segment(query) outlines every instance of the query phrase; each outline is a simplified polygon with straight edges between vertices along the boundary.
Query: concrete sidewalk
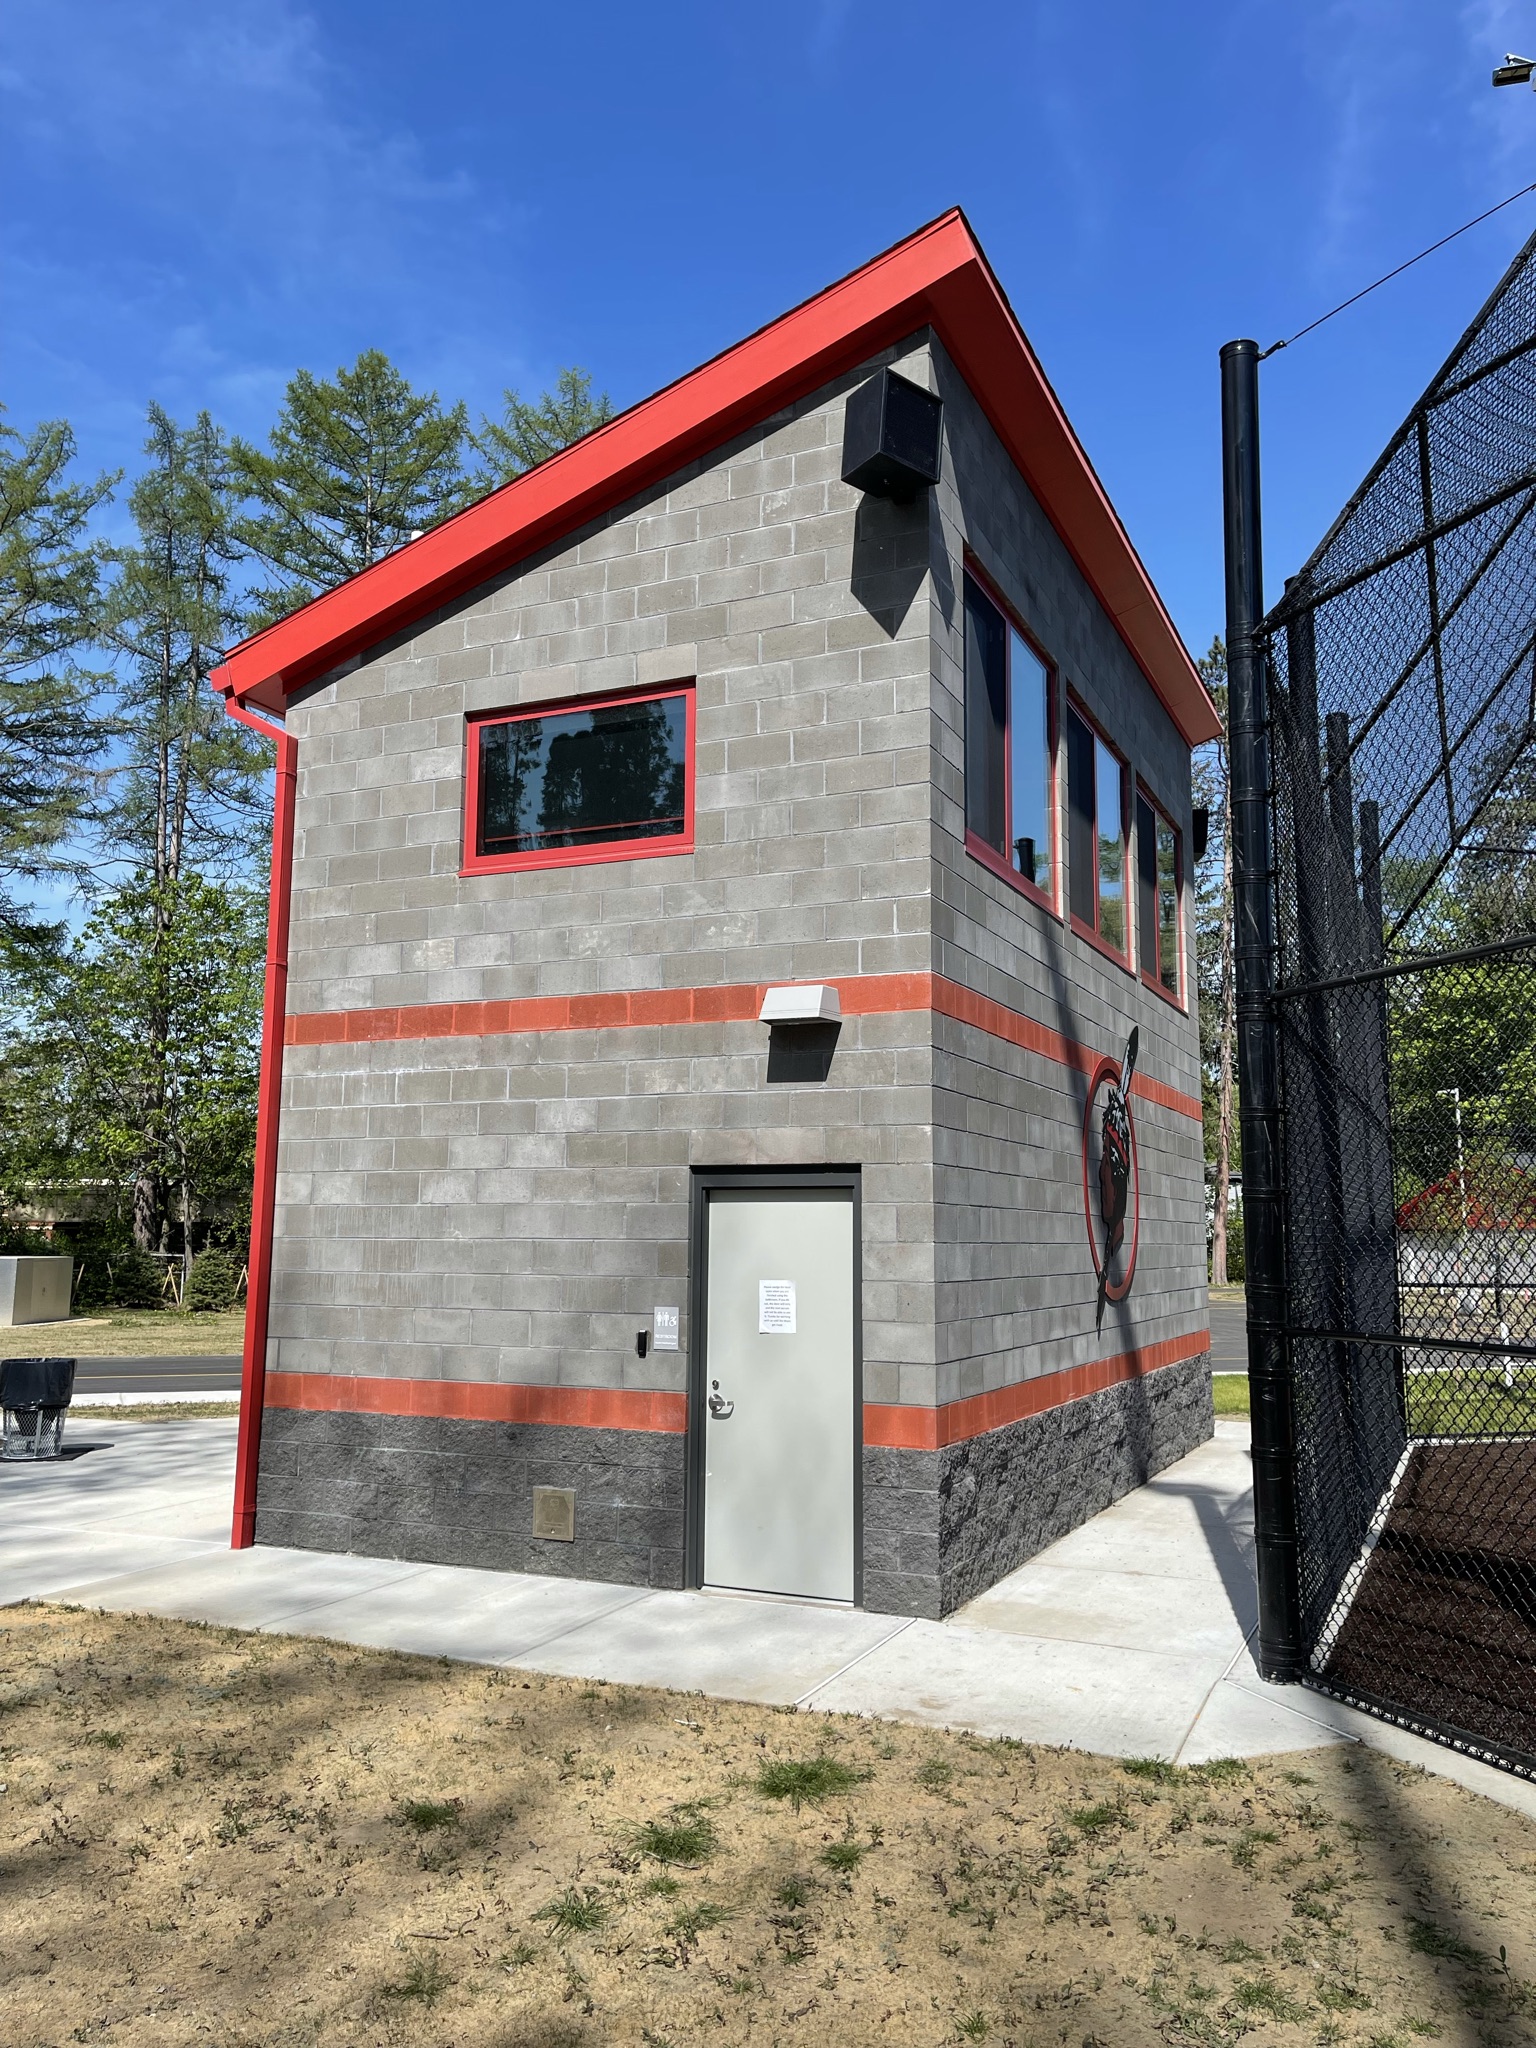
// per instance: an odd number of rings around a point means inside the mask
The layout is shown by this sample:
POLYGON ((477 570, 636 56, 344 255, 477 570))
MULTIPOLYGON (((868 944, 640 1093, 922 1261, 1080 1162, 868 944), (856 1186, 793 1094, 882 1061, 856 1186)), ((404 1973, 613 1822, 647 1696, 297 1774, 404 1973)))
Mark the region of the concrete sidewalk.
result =
POLYGON ((1360 1740, 1536 1815, 1536 1788, 1298 1688, 1273 1688, 1258 1680, 1249 1647, 1255 1623, 1251 1485, 1246 1421, 1219 1420, 1217 1438, 1049 1549, 941 1624, 729 1593, 671 1592, 272 1548, 227 1548, 236 1432, 229 1421, 116 1425, 101 1411, 72 1419, 65 1443, 79 1455, 53 1466, 0 1465, 0 1600, 49 1599, 586 1677, 828 1711, 870 1714, 1121 1755, 1156 1755, 1185 1763, 1360 1740))

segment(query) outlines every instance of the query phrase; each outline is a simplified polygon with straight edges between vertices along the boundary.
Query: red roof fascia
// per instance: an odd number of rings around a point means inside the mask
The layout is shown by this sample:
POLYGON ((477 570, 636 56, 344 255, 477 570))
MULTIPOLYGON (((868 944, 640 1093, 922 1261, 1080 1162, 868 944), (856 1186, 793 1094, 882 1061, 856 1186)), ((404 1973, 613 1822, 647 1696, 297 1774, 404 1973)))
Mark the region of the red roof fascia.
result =
POLYGON ((768 326, 580 441, 233 650, 211 680, 229 696, 280 713, 286 696, 644 490, 922 326, 933 326, 1188 744, 1196 745, 1219 732, 1217 715, 1183 644, 1024 336, 964 217, 957 208, 768 326))

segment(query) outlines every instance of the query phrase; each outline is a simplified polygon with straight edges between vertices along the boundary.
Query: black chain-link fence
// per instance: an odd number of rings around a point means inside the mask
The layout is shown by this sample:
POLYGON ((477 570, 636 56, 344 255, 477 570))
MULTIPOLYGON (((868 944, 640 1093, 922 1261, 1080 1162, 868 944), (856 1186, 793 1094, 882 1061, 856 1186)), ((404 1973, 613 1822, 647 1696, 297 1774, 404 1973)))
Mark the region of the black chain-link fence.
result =
POLYGON ((1536 236, 1532 239, 1261 631, 1269 665, 1287 1350, 1294 1410, 1301 1616, 1311 1683, 1436 1738, 1536 1776, 1536 236))

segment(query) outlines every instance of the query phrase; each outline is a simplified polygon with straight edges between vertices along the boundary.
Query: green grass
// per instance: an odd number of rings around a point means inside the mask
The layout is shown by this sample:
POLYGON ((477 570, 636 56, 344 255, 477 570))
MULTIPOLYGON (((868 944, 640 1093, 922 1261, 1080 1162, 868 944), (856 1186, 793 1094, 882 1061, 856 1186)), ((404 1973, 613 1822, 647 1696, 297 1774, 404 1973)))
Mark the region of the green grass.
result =
POLYGON ((451 1981, 437 1955, 431 1954, 424 1957, 413 1957, 401 1979, 382 1984, 379 1988, 381 1997, 398 2001, 417 2001, 429 2006, 435 2003, 449 1987, 451 1981))
POLYGON ((1248 1415, 1250 1411, 1249 1382, 1246 1373, 1221 1373, 1212 1376, 1213 1404, 1215 1415, 1248 1415))
MULTIPOLYGON (((1421 1437, 1521 1436, 1536 1435, 1536 1367, 1515 1367, 1512 1387, 1504 1387, 1502 1368, 1469 1367, 1431 1373, 1410 1373, 1405 1381, 1410 1432, 1421 1437)), ((1249 1381, 1244 1373, 1223 1373, 1212 1376, 1213 1408, 1217 1416, 1247 1416, 1250 1412, 1249 1381)))
POLYGON ((1108 1802, 1100 1802, 1091 1806, 1070 1811, 1067 1818, 1082 1833, 1091 1837, 1125 1825, 1127 1817, 1126 1811, 1122 1806, 1108 1802))
POLYGON ((954 1766, 943 1758, 934 1757, 923 1762, 914 1773, 915 1781, 929 1791, 937 1793, 947 1790, 954 1776, 954 1766))
POLYGON ((851 1839, 846 1839, 828 1845, 822 1850, 820 1860, 828 1868, 843 1874, 850 1874, 858 1869, 863 1857, 867 1852, 867 1844, 851 1839))
POLYGON ((713 1853, 718 1843, 717 1829, 707 1814, 695 1806, 681 1806, 671 1810, 664 1819, 649 1821, 634 1828, 630 1837, 633 1847, 641 1854, 661 1863, 688 1865, 697 1864, 713 1853))
POLYGON ((778 1800, 788 1799, 797 1810, 802 1803, 813 1802, 848 1792, 870 1776, 870 1772, 853 1768, 834 1758, 822 1756, 797 1760, 784 1759, 765 1761, 758 1770, 754 1787, 762 1797, 778 1800))
POLYGON ((1455 1961, 1465 1968, 1480 1970, 1489 1967, 1489 1957, 1465 1942, 1449 1931, 1432 1922, 1414 1919, 1409 1922, 1408 1947, 1423 1955, 1455 1961))
POLYGON ((230 1312, 192 1313, 170 1306, 159 1309, 94 1309, 82 1311, 67 1321, 0 1328, 0 1358, 41 1355, 72 1355, 81 1357, 211 1355, 232 1355, 243 1350, 245 1313, 243 1304, 230 1312))
POLYGON ((1518 1367, 1511 1372, 1512 1386, 1505 1388, 1502 1368, 1458 1367, 1448 1371, 1407 1374, 1406 1391, 1411 1434, 1422 1436, 1510 1436, 1536 1434, 1536 1368, 1518 1367))
POLYGON ((1122 1760, 1121 1767, 1127 1774, 1140 1779, 1158 1783, 1176 1783, 1181 1776, 1180 1767, 1163 1759, 1154 1757, 1134 1757, 1122 1760))
POLYGON ((183 1403, 140 1403, 111 1406, 71 1407, 66 1428, 66 1441, 77 1441, 83 1430, 110 1426, 120 1422, 168 1423, 200 1419, 237 1419, 239 1411, 239 1395, 231 1395, 225 1398, 183 1403))
POLYGON ((691 1945, 696 1943, 700 1934, 724 1923, 730 1917, 724 1907, 712 1901, 704 1901, 680 1911, 668 1925, 667 1931, 683 1943, 691 1945))
POLYGON ((400 1802, 395 1818, 396 1824, 409 1827, 419 1834, 460 1825, 462 1815, 458 1801, 438 1802, 418 1799, 400 1802))
POLYGON ((1235 2001, 1241 2012, 1277 2021, 1299 2021, 1305 2016, 1304 2008, 1291 1999, 1281 1986, 1266 1975, 1252 1980, 1239 1980, 1235 1990, 1235 2001))
POLYGON ((602 1929, 609 1916, 608 1907, 595 1890, 580 1891, 571 1886, 533 1914, 533 1919, 549 1921, 557 1933, 590 1932, 602 1929))

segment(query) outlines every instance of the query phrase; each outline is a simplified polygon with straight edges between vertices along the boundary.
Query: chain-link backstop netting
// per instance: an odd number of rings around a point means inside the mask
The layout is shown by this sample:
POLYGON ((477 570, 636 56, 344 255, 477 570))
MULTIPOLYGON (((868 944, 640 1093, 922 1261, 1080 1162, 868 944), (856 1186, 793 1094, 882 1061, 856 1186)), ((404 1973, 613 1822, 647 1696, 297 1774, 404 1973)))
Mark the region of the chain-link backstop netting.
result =
POLYGON ((1536 1776, 1536 606, 1536 236, 1532 239, 1264 627, 1274 788, 1277 1009, 1286 1254, 1286 1337, 1295 1419, 1301 1616, 1312 1683, 1373 1711, 1536 1776))

